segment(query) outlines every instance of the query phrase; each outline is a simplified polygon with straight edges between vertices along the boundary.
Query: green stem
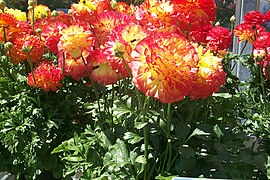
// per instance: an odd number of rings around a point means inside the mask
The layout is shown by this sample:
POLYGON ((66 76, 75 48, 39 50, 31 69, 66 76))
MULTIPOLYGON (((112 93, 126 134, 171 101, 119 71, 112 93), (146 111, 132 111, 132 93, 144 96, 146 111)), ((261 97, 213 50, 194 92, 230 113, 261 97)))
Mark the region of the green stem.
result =
POLYGON ((167 138, 168 154, 167 167, 167 171, 168 173, 171 167, 172 151, 172 147, 170 134, 171 120, 172 116, 171 109, 172 105, 170 102, 167 107, 167 138))
POLYGON ((90 81, 93 86, 94 92, 97 99, 98 107, 98 111, 100 115, 101 110, 100 105, 98 94, 95 83, 94 82, 91 76, 89 69, 88 70, 86 62, 83 56, 81 56, 82 58, 82 60, 86 69, 86 71, 90 80, 90 81))
POLYGON ((36 85, 36 81, 34 76, 33 65, 30 54, 30 52, 27 52, 28 59, 30 66, 32 77, 35 85, 36 85))
POLYGON ((248 41, 245 41, 245 43, 240 53, 240 57, 241 56, 243 52, 247 45, 248 41))
POLYGON ((61 69, 62 67, 62 73, 64 77, 65 71, 65 54, 66 53, 62 52, 62 65, 61 69))
POLYGON ((34 19, 35 21, 34 16, 34 6, 32 10, 31 23, 32 33, 34 36, 35 31, 34 33, 34 19))
POLYGON ((262 89, 263 101, 265 102, 262 102, 263 109, 263 113, 264 115, 267 111, 268 114, 268 106, 266 104, 267 100, 265 90, 264 81, 263 72, 261 71, 263 71, 261 67, 259 71, 260 71, 260 85, 262 89))

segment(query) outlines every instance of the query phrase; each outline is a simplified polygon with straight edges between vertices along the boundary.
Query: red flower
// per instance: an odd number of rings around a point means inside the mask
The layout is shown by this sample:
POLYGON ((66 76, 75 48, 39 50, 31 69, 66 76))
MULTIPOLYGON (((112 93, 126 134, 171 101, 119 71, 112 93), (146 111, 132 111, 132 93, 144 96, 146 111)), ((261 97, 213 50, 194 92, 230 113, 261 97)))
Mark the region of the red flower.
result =
POLYGON ((197 64, 198 56, 193 46, 182 36, 171 33, 168 34, 164 33, 158 33, 145 38, 137 44, 135 50, 133 50, 131 55, 134 60, 129 64, 132 71, 134 85, 146 95, 154 97, 164 103, 171 103, 179 101, 189 94, 193 86, 193 84, 197 70, 197 64))
POLYGON ((189 34, 189 39, 190 39, 198 43, 206 44, 207 42, 206 37, 207 39, 207 36, 213 27, 212 25, 200 25, 202 26, 198 26, 198 28, 194 30, 192 30, 189 34))
POLYGON ((244 22, 247 23, 255 25, 258 24, 256 25, 261 25, 263 24, 265 20, 263 15, 258 11, 249 11, 244 17, 244 22))
POLYGON ((61 82, 63 78, 61 68, 56 67, 52 62, 47 61, 43 61, 34 71, 34 80, 32 74, 33 73, 29 73, 28 78, 28 85, 31 86, 38 88, 42 88, 45 91, 57 91, 58 88, 62 86, 61 82))
POLYGON ((230 46, 232 42, 232 35, 229 30, 229 29, 221 27, 222 26, 217 26, 213 28, 212 28, 208 34, 206 40, 208 41, 207 43, 207 47, 211 49, 213 51, 220 51, 227 50, 230 46))
POLYGON ((256 39, 256 40, 253 45, 255 49, 264 49, 270 47, 270 32, 263 32, 259 34, 258 35, 256 39))
POLYGON ((187 31, 196 29, 200 25, 211 25, 211 22, 214 22, 216 19, 216 5, 214 0, 173 0, 172 3, 173 3, 177 6, 177 10, 179 15, 179 25, 181 29, 187 31))

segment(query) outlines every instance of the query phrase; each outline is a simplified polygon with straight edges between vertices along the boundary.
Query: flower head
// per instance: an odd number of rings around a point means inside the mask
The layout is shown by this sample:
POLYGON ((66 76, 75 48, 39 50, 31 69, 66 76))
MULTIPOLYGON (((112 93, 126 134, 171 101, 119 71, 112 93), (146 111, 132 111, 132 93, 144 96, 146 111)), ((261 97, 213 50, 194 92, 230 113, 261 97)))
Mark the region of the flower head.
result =
POLYGON ((5 8, 5 12, 4 10, 5 13, 11 14, 18 20, 26 22, 27 21, 26 14, 26 13, 20 10, 16 9, 9 8, 5 8))
POLYGON ((72 25, 66 28, 65 28, 61 31, 61 35, 60 40, 58 44, 58 47, 59 51, 63 52, 69 52, 72 57, 75 58, 80 58, 82 53, 84 49, 91 49, 95 42, 95 39, 92 33, 89 29, 85 29, 84 27, 76 25, 72 25))
MULTIPOLYGON (((38 6, 34 6, 34 21, 38 20, 36 19, 44 18, 48 16, 50 16, 51 11, 47 6, 43 5, 36 5, 38 6)), ((28 13, 28 20, 31 21, 33 11, 32 13, 31 9, 28 13)))
POLYGON ((207 47, 211 49, 213 51, 220 51, 227 50, 230 46, 232 42, 232 34, 231 34, 229 29, 221 27, 222 26, 215 26, 217 27, 213 27, 208 34, 206 40, 208 41, 207 43, 207 47))
POLYGON ((242 23, 238 25, 237 25, 233 32, 239 39, 239 41, 243 41, 245 40, 252 44, 254 43, 256 34, 260 34, 260 33, 265 31, 264 27, 259 25, 255 25, 247 23, 242 23))
POLYGON ((256 38, 256 40, 253 45, 255 49, 265 49, 270 47, 270 32, 263 32, 259 34, 258 35, 256 38))
MULTIPOLYGON (((87 77, 87 71, 83 61, 82 57, 74 59, 68 52, 59 52, 58 57, 58 66, 60 67, 64 67, 64 74, 65 76, 69 76, 73 79, 78 81, 78 80, 82 78, 87 77), (63 66, 63 54, 65 57, 65 63, 63 66)), ((87 51, 83 51, 82 54, 87 64, 87 67, 90 72, 93 68, 93 67, 90 61, 91 54, 87 51)))
POLYGON ((244 22, 247 23, 255 25, 257 24, 258 25, 262 25, 264 23, 265 19, 264 20, 264 15, 263 15, 258 11, 249 11, 244 17, 244 22))
POLYGON ((171 33, 158 33, 144 39, 137 44, 135 50, 133 50, 131 55, 133 59, 130 65, 132 72, 134 85, 146 95, 154 97, 164 103, 170 103, 182 100, 191 91, 197 70, 197 66, 198 56, 193 46, 182 36, 171 33))
POLYGON ((30 57, 32 62, 40 62, 42 59, 44 44, 40 39, 39 37, 32 35, 22 35, 14 40, 13 44, 14 44, 13 48, 10 51, 12 58, 14 64, 17 64, 27 59, 27 52, 31 53, 30 54, 30 57), (23 51, 24 48, 27 51, 23 51))
POLYGON ((57 91, 58 88, 62 86, 61 82, 63 78, 61 68, 57 67, 51 62, 47 61, 43 61, 34 71, 34 80, 31 73, 29 73, 28 78, 28 85, 31 86, 38 88, 42 88, 45 91, 57 91))
POLYGON ((96 19, 92 24, 94 28, 93 28, 98 42, 99 42, 100 45, 104 45, 106 41, 107 41, 112 30, 116 27, 122 24, 135 23, 136 23, 136 21, 134 17, 126 15, 127 14, 118 13, 110 11, 111 12, 107 12, 99 14, 96 19))
POLYGON ((213 55, 209 50, 205 52, 204 51, 202 46, 199 46, 197 49, 199 56, 198 70, 196 83, 194 83, 194 86, 190 93, 191 100, 192 99, 198 99, 205 98, 212 95, 214 92, 218 92, 220 88, 221 85, 224 84, 226 78, 226 74, 223 69, 222 63, 222 59, 218 57, 213 55))

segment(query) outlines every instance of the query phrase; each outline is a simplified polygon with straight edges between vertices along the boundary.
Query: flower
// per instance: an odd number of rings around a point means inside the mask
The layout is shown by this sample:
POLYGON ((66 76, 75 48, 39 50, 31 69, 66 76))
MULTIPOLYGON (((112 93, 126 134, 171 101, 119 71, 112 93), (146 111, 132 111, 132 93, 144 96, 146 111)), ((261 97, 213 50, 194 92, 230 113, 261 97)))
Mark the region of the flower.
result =
POLYGON ((257 25, 255 24, 259 25, 262 25, 264 23, 265 19, 264 20, 264 15, 263 15, 258 11, 249 11, 244 17, 244 22, 250 24, 257 25))
POLYGON ((32 35, 21 35, 20 37, 16 38, 13 42, 14 46, 13 47, 10 51, 13 63, 16 64, 17 64, 27 59, 27 52, 25 52, 23 51, 23 47, 30 53, 30 57, 32 62, 38 62, 42 60, 42 59, 44 44, 40 39, 39 37, 32 35))
POLYGON ((64 52, 69 52, 70 54, 73 58, 80 58, 82 53, 84 49, 91 49, 95 42, 95 39, 91 31, 88 29, 78 25, 72 25, 66 28, 65 28, 61 31, 61 35, 60 40, 58 44, 58 47, 59 51, 64 52))
POLYGON ((102 63, 97 66, 92 70, 91 75, 92 79, 96 82, 105 85, 113 84, 115 83, 119 80, 118 75, 109 65, 108 63, 102 63))
POLYGON ((61 68, 57 67, 51 62, 47 61, 43 61, 34 71, 34 80, 32 74, 33 73, 29 73, 28 78, 28 85, 31 86, 38 88, 42 88, 45 91, 57 91, 58 88, 62 86, 61 82, 63 78, 61 68))
MULTIPOLYGON (((82 57, 74 59, 68 52, 59 52, 58 55, 58 65, 59 67, 63 67, 63 55, 65 56, 64 73, 65 76, 69 76, 73 79, 78 81, 78 80, 82 78, 87 77, 87 71, 83 61, 82 57)), ((90 61, 91 61, 90 56, 91 58, 91 53, 85 50, 81 53, 84 58, 87 64, 88 71, 91 72, 91 71, 93 68, 93 67, 90 61)))
POLYGON ((107 41, 112 30, 116 27, 122 24, 135 23, 135 24, 137 23, 134 17, 124 14, 116 12, 109 11, 109 12, 102 13, 97 16, 96 20, 92 23, 93 27, 97 40, 100 45, 104 45, 106 41, 107 41))
POLYGON ((206 39, 208 34, 211 30, 214 27, 211 25, 199 25, 197 29, 190 31, 189 35, 189 39, 198 43, 207 44, 207 40, 206 39))
POLYGON ((5 13, 12 14, 16 19, 22 21, 26 22, 27 21, 26 14, 26 13, 20 10, 16 9, 9 8, 5 8, 4 14, 5 13))
POLYGON ((176 6, 178 13, 179 21, 179 25, 181 29, 187 31, 191 30, 195 30, 200 25, 211 25, 211 22, 214 22, 216 19, 216 5, 214 0, 173 0, 172 3, 174 3, 176 6))
MULTIPOLYGON (((50 16, 51 12, 51 11, 47 6, 43 5, 39 4, 41 5, 34 6, 34 22, 38 19, 48 17, 46 16, 50 16)), ((32 12, 31 9, 28 13, 28 20, 31 21, 32 17, 33 10, 32 12)))
POLYGON ((222 26, 216 26, 211 29, 206 38, 207 42, 207 47, 213 51, 220 51, 227 50, 230 46, 232 42, 232 35, 229 29, 221 27, 222 26))
POLYGON ((255 49, 265 49, 269 47, 270 47, 270 32, 261 32, 256 38, 256 39, 253 45, 255 49))
POLYGON ((239 40, 239 41, 243 41, 245 40, 252 44, 254 43, 256 34, 260 34, 260 33, 265 31, 264 27, 259 25, 255 25, 247 23, 242 23, 238 25, 237 25, 233 32, 239 40))
POLYGON ((194 83, 194 86, 191 91, 189 97, 192 99, 198 99, 205 98, 212 95, 214 92, 218 92, 220 88, 221 85, 225 83, 226 75, 226 74, 223 69, 222 62, 222 58, 215 56, 208 49, 205 53, 204 51, 205 51, 201 45, 197 49, 199 57, 198 69, 198 73, 196 74, 197 78, 196 83, 194 83))
POLYGON ((129 64, 132 71, 134 85, 147 96, 151 96, 159 100, 164 103, 171 103, 179 101, 189 94, 193 86, 197 69, 198 56, 193 46, 182 36, 172 33, 156 33, 140 41, 132 52, 131 55, 133 59, 131 63, 129 64))

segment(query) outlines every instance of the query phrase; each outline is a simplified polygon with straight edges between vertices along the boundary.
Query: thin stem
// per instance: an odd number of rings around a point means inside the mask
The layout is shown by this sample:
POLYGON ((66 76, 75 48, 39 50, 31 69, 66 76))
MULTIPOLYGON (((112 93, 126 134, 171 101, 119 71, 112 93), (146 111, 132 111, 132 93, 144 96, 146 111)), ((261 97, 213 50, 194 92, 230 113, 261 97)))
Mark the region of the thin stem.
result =
POLYGON ((86 71, 88 75, 90 81, 93 86, 94 92, 97 99, 98 107, 98 112, 100 113, 101 112, 99 99, 98 94, 95 83, 94 82, 91 76, 89 69, 88 70, 86 62, 83 56, 82 54, 81 58, 82 56, 82 60, 86 69, 86 71))
POLYGON ((241 56, 243 52, 247 45, 248 41, 245 41, 245 43, 241 51, 239 56, 241 56))
POLYGON ((61 69, 62 67, 62 73, 64 77, 65 71, 65 54, 66 53, 62 52, 62 65, 61 69))
POLYGON ((167 107, 167 138, 168 154, 167 167, 167 171, 168 173, 171 167, 172 150, 172 146, 170 136, 171 119, 172 115, 171 110, 172 105, 170 102, 167 107))
POLYGON ((32 34, 34 34, 35 33, 34 28, 34 19, 35 21, 34 16, 34 8, 33 6, 32 11, 31 22, 32 34))
POLYGON ((6 28, 7 27, 3 27, 4 40, 5 44, 7 41, 6 28))
POLYGON ((30 52, 27 52, 28 59, 30 66, 32 77, 35 85, 36 85, 36 81, 34 76, 33 65, 30 54, 30 52))

